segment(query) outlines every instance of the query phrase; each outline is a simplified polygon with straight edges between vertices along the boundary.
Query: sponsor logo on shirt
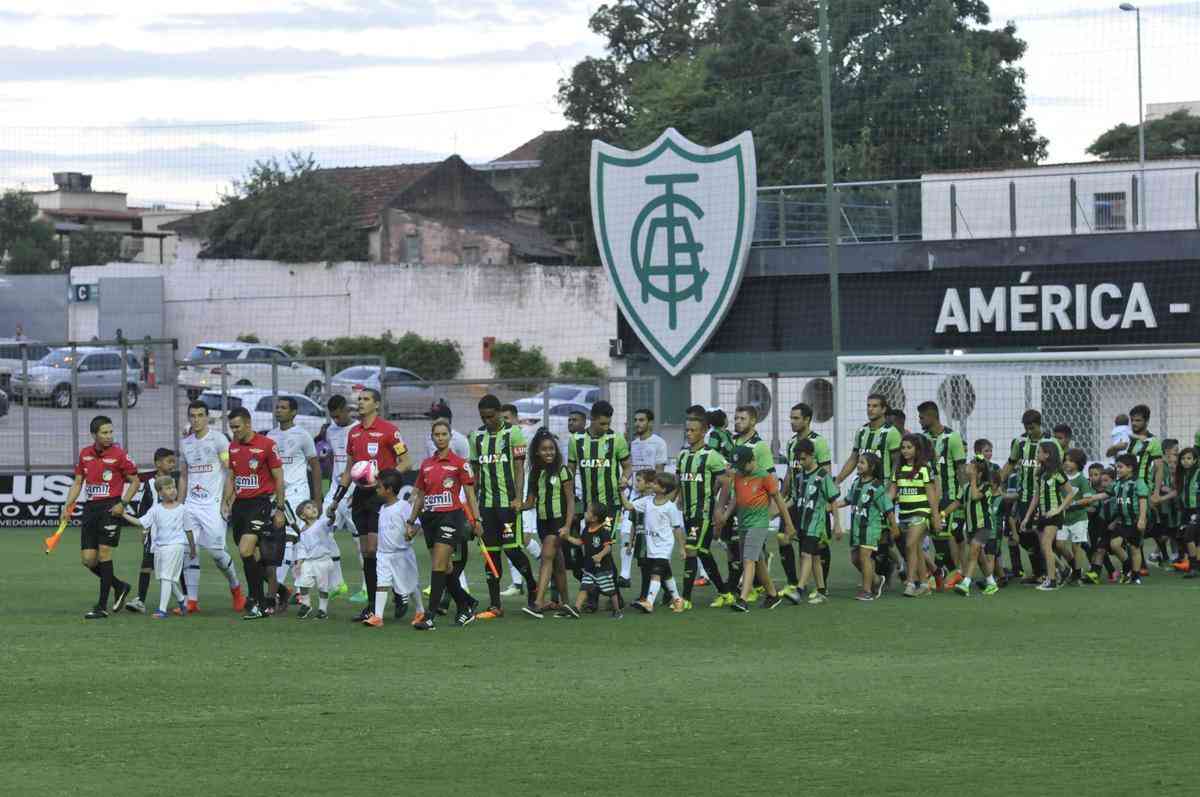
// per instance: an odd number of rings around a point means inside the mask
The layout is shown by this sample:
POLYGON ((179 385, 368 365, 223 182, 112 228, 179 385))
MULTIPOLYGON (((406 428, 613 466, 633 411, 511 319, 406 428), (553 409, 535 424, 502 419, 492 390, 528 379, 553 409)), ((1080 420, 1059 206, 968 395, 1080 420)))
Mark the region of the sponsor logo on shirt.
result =
POLYGON ((205 464, 191 465, 189 462, 189 470, 192 474, 196 474, 213 472, 215 469, 212 464, 205 464))
POLYGON ((99 485, 87 485, 85 491, 89 497, 102 496, 108 496, 109 488, 107 484, 101 484, 99 485))
POLYGON ((248 476, 236 476, 234 481, 236 489, 246 490, 257 489, 259 486, 259 479, 256 473, 248 476))
POLYGON ((479 464, 486 465, 503 464, 508 462, 508 458, 506 454, 500 453, 502 454, 481 454, 479 457, 479 464))
POLYGON ((427 509, 432 509, 452 506, 453 500, 450 492, 447 491, 437 494, 426 496, 425 505, 427 509))
POLYGON ((596 458, 594 459, 582 459, 579 464, 581 468, 597 469, 601 469, 610 467, 612 461, 608 458, 596 458))
POLYGON ((259 466, 259 460, 252 458, 248 462, 248 467, 252 470, 257 470, 259 466))

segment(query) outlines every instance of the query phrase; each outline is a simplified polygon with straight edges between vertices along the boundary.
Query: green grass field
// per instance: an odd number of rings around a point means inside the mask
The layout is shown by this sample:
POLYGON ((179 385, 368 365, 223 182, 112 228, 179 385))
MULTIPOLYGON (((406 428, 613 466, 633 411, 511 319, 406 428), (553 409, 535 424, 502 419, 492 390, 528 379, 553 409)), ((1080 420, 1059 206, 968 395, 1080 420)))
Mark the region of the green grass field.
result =
MULTIPOLYGON (((42 529, 0 531, 0 706, 3 712, 0 794, 204 794, 363 795, 399 791, 418 794, 915 794, 1196 793, 1187 746, 1195 734, 1196 609, 1200 585, 1155 570, 1144 586, 1080 587, 1047 594, 1014 585, 993 598, 941 595, 911 601, 890 594, 876 604, 855 603, 844 546, 837 547, 830 603, 740 614, 701 608, 689 613, 533 621, 514 611, 502 620, 419 635, 405 621, 374 630, 350 623, 351 605, 335 601, 332 619, 321 624, 282 617, 247 624, 232 615, 221 576, 204 563, 201 615, 161 621, 127 613, 94 623, 81 620, 98 583, 78 565, 77 532, 70 530, 52 557, 41 552, 42 529)), ((134 579, 141 550, 128 530, 116 564, 120 578, 134 579)), ((484 585, 475 560, 469 572, 477 593, 484 585)))

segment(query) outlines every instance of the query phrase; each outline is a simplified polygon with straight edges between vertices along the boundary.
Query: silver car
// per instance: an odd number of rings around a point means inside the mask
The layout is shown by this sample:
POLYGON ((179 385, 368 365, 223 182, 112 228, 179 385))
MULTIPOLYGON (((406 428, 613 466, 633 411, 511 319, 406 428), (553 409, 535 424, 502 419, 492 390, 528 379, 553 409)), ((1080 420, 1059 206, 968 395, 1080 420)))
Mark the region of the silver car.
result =
POLYGON ((71 407, 73 385, 78 387, 77 402, 82 407, 101 401, 113 401, 119 404, 123 395, 128 408, 136 406, 142 387, 141 363, 135 355, 127 352, 124 371, 122 365, 122 351, 117 349, 90 347, 80 347, 73 350, 69 348, 55 349, 29 368, 27 378, 21 373, 14 374, 11 381, 13 397, 18 399, 47 400, 54 406, 64 408, 71 407), (72 377, 73 369, 77 372, 74 383, 72 377))
POLYGON ((436 398, 434 388, 417 374, 402 368, 386 367, 383 381, 385 390, 381 390, 378 366, 352 366, 337 373, 330 379, 330 393, 343 395, 353 406, 359 393, 368 387, 381 392, 388 417, 425 417, 436 398))

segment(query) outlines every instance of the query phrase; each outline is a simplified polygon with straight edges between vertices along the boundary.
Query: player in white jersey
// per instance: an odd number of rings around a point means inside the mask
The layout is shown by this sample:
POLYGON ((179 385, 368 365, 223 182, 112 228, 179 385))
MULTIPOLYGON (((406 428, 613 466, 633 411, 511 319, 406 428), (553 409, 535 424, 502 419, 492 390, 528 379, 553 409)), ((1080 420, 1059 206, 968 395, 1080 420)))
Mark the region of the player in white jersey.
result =
MULTIPOLYGON (((206 551, 227 580, 235 611, 243 611, 246 601, 230 555, 226 549, 227 525, 221 511, 228 461, 229 440, 221 431, 210 429, 207 405, 197 400, 188 405, 190 433, 181 440, 179 454, 180 475, 178 489, 187 511, 191 527, 195 534, 196 547, 206 551)), ((199 559, 194 557, 186 564, 185 575, 190 613, 198 610, 199 584, 199 559)))
MULTIPOLYGON (((634 473, 629 486, 629 500, 633 503, 646 496, 637 490, 636 473, 650 469, 660 474, 664 471, 668 458, 668 452, 665 440, 653 432, 654 416, 653 410, 642 408, 634 412, 634 434, 629 442, 630 455, 634 473)), ((634 519, 632 512, 625 512, 620 531, 621 550, 619 584, 624 587, 630 586, 631 567, 635 555, 633 535, 634 519)), ((648 587, 650 574, 647 567, 642 579, 648 587)), ((641 593, 641 597, 646 597, 645 587, 641 593)), ((641 560, 647 557, 639 556, 641 560)))
MULTIPOLYGON (((330 482, 331 486, 339 484, 343 472, 348 466, 347 445, 351 429, 358 423, 352 419, 348 403, 342 395, 332 395, 326 404, 330 419, 321 432, 332 451, 333 459, 330 482)), ((353 521, 350 500, 338 503, 332 527, 334 531, 348 531, 357 542, 358 533, 353 521)), ((359 604, 368 602, 365 585, 360 580, 360 587, 350 598, 351 603, 359 604)), ((331 489, 325 495, 321 513, 326 516, 333 501, 335 490, 331 489)), ((345 583, 339 554, 334 559, 339 586, 345 583)), ((358 573, 362 574, 362 555, 359 546, 355 544, 359 559, 358 573)), ((347 495, 352 494, 355 488, 352 482, 347 495)))
POLYGON ((289 519, 283 563, 277 570, 277 579, 280 589, 280 597, 285 603, 288 597, 284 582, 292 568, 295 542, 299 532, 298 509, 305 501, 312 500, 320 506, 321 500, 322 478, 314 440, 310 432, 294 423, 299 406, 293 397, 281 396, 276 399, 274 413, 276 424, 267 434, 275 443, 281 461, 289 519))
POLYGON ((422 631, 427 629, 420 626, 427 618, 422 604, 417 561, 411 543, 415 530, 407 526, 412 513, 412 505, 398 497, 403 484, 399 471, 391 469, 379 473, 376 489, 384 502, 379 511, 378 544, 376 556, 377 578, 377 590, 374 597, 374 612, 362 621, 365 625, 378 628, 383 626, 382 619, 390 591, 397 596, 397 606, 393 616, 397 619, 403 617, 409 603, 413 604, 416 613, 412 625, 422 631))

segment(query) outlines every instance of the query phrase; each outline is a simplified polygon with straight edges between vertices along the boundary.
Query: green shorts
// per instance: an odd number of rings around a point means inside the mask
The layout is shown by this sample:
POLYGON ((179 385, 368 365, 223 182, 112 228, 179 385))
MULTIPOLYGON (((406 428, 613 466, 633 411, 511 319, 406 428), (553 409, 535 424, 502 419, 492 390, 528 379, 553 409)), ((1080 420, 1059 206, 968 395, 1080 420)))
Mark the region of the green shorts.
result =
POLYGON ((860 529, 852 527, 850 533, 850 548, 860 547, 875 550, 879 547, 882 530, 878 527, 874 528, 860 529))

